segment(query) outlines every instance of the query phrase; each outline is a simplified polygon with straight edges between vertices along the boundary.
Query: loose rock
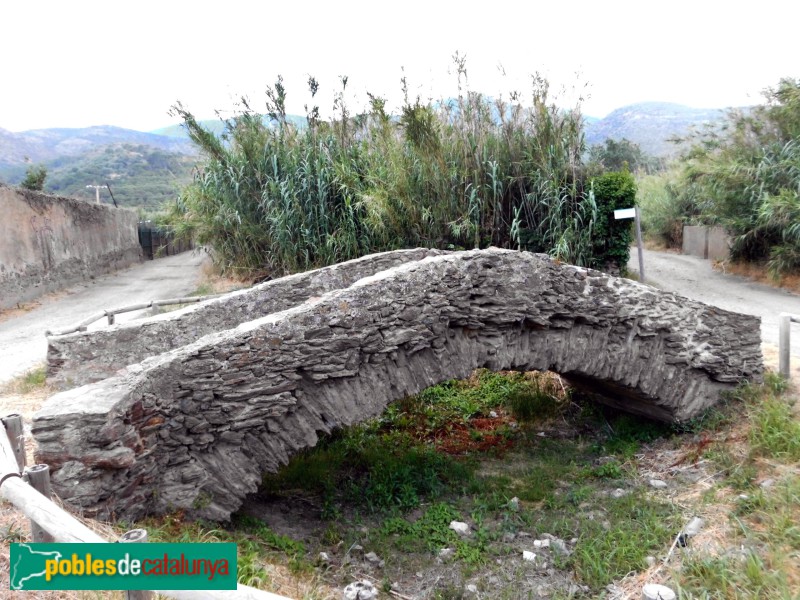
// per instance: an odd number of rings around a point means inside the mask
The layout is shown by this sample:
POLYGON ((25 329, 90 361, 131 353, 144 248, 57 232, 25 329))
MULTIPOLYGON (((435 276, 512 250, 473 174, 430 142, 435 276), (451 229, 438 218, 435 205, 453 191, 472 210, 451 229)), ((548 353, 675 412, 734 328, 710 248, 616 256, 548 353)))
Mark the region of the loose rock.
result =
POLYGON ((700 532, 704 525, 704 520, 698 517, 694 517, 686 526, 683 531, 684 534, 689 537, 692 537, 696 535, 700 532))
POLYGON ((676 600, 676 593, 671 589, 665 586, 658 584, 651 584, 653 583, 644 585, 642 596, 642 600, 676 600))
POLYGON ((374 584, 367 580, 361 580, 350 584, 344 589, 343 600, 374 600, 378 598, 379 593, 374 584))
POLYGON ((455 554, 455 550, 452 548, 442 548, 438 553, 438 560, 441 562, 445 562, 453 558, 455 554))
POLYGON ((649 485, 655 489, 664 489, 668 487, 668 485, 665 481, 656 479, 652 479, 649 481, 649 485))
POLYGON ((377 555, 377 554, 373 552, 369 552, 364 557, 369 563, 380 568, 385 567, 385 561, 381 559, 377 555))
POLYGON ((468 524, 463 522, 455 521, 450 521, 449 528, 454 531, 461 536, 466 536, 470 534, 470 528, 468 524))

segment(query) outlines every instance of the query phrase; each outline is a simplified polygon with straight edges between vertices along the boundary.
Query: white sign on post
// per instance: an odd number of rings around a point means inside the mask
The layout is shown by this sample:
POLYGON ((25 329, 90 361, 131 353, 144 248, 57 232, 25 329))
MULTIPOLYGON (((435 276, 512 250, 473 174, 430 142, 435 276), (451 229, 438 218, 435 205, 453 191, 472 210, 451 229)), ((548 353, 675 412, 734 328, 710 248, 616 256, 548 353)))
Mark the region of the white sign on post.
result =
POLYGON ((628 208, 626 209, 619 209, 614 211, 614 216, 616 220, 622 219, 635 218, 635 214, 636 208, 628 208))
POLYGON ((641 231, 641 227, 638 208, 634 207, 635 208, 618 209, 614 211, 615 220, 634 218, 635 222, 637 238, 639 265, 639 279, 644 284, 645 280, 643 258, 643 247, 641 231))

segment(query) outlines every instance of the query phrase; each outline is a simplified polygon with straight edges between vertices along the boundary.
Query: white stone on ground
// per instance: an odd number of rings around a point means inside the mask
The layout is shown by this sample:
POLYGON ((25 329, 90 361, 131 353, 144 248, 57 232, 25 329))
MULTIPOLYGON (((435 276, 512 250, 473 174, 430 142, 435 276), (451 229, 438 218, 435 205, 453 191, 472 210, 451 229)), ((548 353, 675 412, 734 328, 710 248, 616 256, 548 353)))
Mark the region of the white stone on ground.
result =
POLYGON ((671 589, 665 586, 658 584, 654 584, 647 584, 643 587, 642 596, 642 600, 676 600, 676 593, 671 589))
POLYGON ((450 521, 449 528, 454 531, 458 534, 462 536, 467 536, 470 532, 470 528, 468 524, 463 522, 455 521, 450 521))
POLYGON ((379 593, 374 584, 367 580, 362 580, 351 583, 344 589, 343 600, 374 600, 378 598, 379 593))

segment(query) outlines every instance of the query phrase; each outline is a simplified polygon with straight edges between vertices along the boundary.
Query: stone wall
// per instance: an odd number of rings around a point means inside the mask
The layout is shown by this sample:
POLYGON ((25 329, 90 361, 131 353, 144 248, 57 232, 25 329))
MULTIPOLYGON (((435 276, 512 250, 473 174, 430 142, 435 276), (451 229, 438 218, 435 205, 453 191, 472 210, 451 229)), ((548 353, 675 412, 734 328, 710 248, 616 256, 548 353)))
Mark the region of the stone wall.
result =
POLYGON ((137 216, 134 211, 95 204, 80 200, 60 197, 0 185, 0 210, 2 217, 0 224, 0 309, 8 308, 97 275, 126 267, 142 259, 137 234, 137 216))
POLYGON ((691 419, 718 399, 719 392, 747 379, 758 379, 762 371, 759 318, 728 312, 627 280, 555 262, 544 256, 495 249, 448 254, 398 266, 280 312, 207 336, 195 342, 131 366, 118 376, 52 396, 34 418, 33 431, 38 447, 36 460, 51 465, 53 487, 62 499, 92 515, 134 520, 146 514, 183 510, 190 516, 223 520, 240 507, 247 494, 255 492, 263 473, 276 471, 298 452, 315 445, 320 434, 379 415, 389 403, 448 379, 466 377, 475 368, 531 370, 552 370, 579 381, 595 382, 613 405, 666 421, 691 419))
POLYGON ((428 256, 442 255, 443 251, 424 249, 414 249, 386 252, 367 256, 335 265, 270 281, 246 290, 242 290, 176 311, 150 318, 126 322, 103 330, 48 337, 47 369, 48 383, 62 389, 105 379, 127 365, 139 362, 150 356, 189 344, 210 333, 234 328, 241 323, 287 309, 327 292, 349 286, 359 279, 404 263, 419 260, 428 256))

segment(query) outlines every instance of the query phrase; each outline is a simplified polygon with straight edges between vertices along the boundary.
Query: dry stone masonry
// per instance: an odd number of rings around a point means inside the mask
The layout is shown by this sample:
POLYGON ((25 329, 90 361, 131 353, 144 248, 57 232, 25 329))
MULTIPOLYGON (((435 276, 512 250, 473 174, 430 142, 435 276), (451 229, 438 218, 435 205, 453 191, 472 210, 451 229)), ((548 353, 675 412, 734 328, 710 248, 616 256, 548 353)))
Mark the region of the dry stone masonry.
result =
POLYGON ((145 319, 132 321, 95 332, 82 332, 48 336, 47 369, 48 383, 62 389, 105 379, 127 365, 140 362, 146 358, 188 344, 210 333, 234 328, 241 323, 295 306, 311 298, 336 289, 347 287, 359 279, 404 263, 442 254, 441 250, 413 249, 386 252, 367 256, 335 265, 266 282, 249 289, 239 291, 176 311, 145 319))
POLYGON ((129 367, 114 377, 52 396, 34 418, 33 433, 39 446, 37 460, 52 465, 54 490, 66 501, 93 515, 133 520, 148 514, 184 509, 189 515, 225 521, 256 488, 263 473, 276 471, 299 451, 315 445, 320 434, 379 415, 389 403, 447 379, 466 377, 474 368, 551 370, 604 391, 606 401, 636 413, 668 421, 688 420, 716 401, 719 392, 747 379, 759 379, 762 369, 758 318, 728 312, 623 279, 554 262, 546 256, 492 249, 433 256, 397 266, 279 312, 217 332, 129 367))

